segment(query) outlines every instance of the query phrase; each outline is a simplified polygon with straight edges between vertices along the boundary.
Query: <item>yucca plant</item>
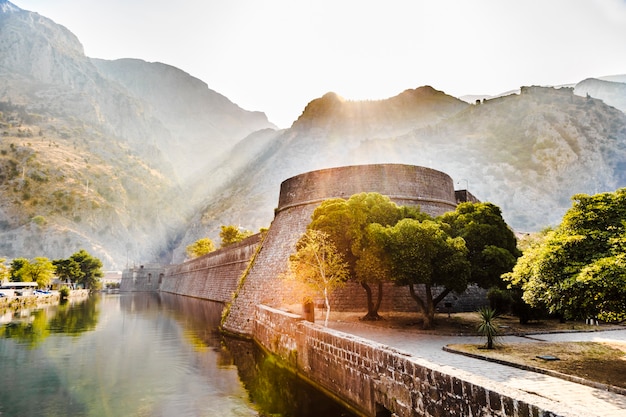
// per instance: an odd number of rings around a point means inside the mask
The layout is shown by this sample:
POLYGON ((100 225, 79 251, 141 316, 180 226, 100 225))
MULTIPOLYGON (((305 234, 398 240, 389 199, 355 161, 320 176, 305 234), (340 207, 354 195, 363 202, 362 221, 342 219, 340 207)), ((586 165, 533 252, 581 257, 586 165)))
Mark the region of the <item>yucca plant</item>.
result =
POLYGON ((497 325, 494 323, 498 316, 498 314, 495 309, 493 309, 487 306, 482 306, 478 311, 481 320, 477 330, 482 337, 486 337, 487 341, 486 346, 487 349, 493 349, 495 341, 498 336, 498 330, 497 325))

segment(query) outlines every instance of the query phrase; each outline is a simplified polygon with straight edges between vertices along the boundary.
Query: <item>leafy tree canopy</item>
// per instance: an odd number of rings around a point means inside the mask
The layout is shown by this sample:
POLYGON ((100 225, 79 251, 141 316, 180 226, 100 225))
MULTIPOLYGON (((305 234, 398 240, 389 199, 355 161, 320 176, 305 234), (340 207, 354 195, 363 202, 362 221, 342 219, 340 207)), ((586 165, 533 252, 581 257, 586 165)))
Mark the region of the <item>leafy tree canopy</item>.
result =
POLYGON ((5 258, 0 258, 0 282, 2 282, 9 279, 10 274, 9 273, 9 267, 7 267, 5 258))
POLYGON ((71 258, 67 259, 61 259, 53 260, 52 262, 56 269, 56 276, 60 279, 64 281, 69 281, 73 283, 78 282, 83 278, 83 272, 81 269, 80 264, 71 258))
POLYGON ((238 226, 232 225, 226 226, 221 226, 220 236, 221 242, 221 247, 226 247, 233 244, 241 241, 248 237, 253 235, 253 232, 249 230, 241 230, 238 226))
POLYGON ((55 267, 49 259, 44 257, 36 257, 29 261, 24 258, 17 258, 12 261, 10 274, 12 281, 33 282, 37 282, 39 287, 45 287, 50 285, 55 271, 55 267))
POLYGON ((433 323, 436 305, 451 291, 461 292, 466 289, 470 271, 470 264, 466 257, 468 252, 463 237, 451 237, 446 231, 444 225, 433 220, 428 220, 403 219, 393 226, 372 225, 371 230, 383 247, 390 260, 392 279, 399 285, 408 285, 411 295, 424 315, 423 328, 430 328, 433 323), (414 286, 422 283, 426 291, 423 297, 416 292, 414 286), (445 287, 438 295, 433 295, 433 287, 445 287))
POLYGON ((29 263, 28 259, 24 258, 14 258, 11 263, 9 271, 9 277, 10 281, 15 282, 25 282, 27 277, 23 276, 26 270, 24 267, 28 265, 29 263))
POLYGON ((213 242, 210 238, 206 237, 198 240, 191 244, 186 247, 186 252, 189 258, 195 258, 209 253, 215 251, 215 246, 213 242))
POLYGON ((455 210, 440 216, 438 220, 450 226, 450 235, 456 237, 461 237, 465 240, 468 251, 468 259, 471 265, 471 274, 470 281, 484 288, 495 286, 503 287, 502 274, 510 272, 521 254, 517 247, 517 239, 502 217, 500 208, 491 203, 475 203, 468 202, 459 204, 455 210))
POLYGON ((102 268, 103 265, 100 259, 92 256, 85 249, 81 249, 72 255, 71 255, 69 259, 79 265, 81 272, 80 276, 77 281, 78 283, 82 284, 86 288, 95 288, 99 283, 100 279, 103 275, 102 268))
POLYGON ((522 288, 524 300, 534 306, 545 306, 552 312, 559 313, 569 318, 579 318, 596 317, 607 320, 626 320, 626 187, 611 193, 604 193, 591 196, 580 194, 573 197, 573 204, 557 228, 547 231, 544 238, 527 249, 511 273, 504 276, 513 285, 522 288))
POLYGON ((425 216, 416 209, 400 208, 387 197, 377 193, 360 193, 352 196, 347 200, 337 198, 324 201, 314 212, 308 228, 322 231, 327 234, 339 252, 344 258, 348 264, 351 279, 361 284, 366 291, 368 312, 364 319, 373 320, 379 319, 378 309, 382 300, 382 282, 390 279, 388 266, 381 256, 380 248, 374 244, 368 230, 368 226, 375 223, 385 226, 392 225, 405 216, 425 216), (378 284, 378 299, 374 301, 370 284, 378 284))

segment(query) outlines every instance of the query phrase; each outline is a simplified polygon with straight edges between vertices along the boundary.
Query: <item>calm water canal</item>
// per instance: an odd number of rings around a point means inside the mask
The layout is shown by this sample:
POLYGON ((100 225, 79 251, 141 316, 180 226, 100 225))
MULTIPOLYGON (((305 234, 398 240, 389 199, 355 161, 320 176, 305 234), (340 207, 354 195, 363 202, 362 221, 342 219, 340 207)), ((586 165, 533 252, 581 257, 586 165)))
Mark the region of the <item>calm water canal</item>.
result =
POLYGON ((83 302, 56 306, 14 314, 0 311, 0 416, 48 417, 63 416, 173 416, 312 416, 354 416, 333 401, 275 365, 272 359, 264 356, 253 343, 221 336, 217 330, 221 314, 222 304, 171 295, 144 294, 95 295, 83 302))

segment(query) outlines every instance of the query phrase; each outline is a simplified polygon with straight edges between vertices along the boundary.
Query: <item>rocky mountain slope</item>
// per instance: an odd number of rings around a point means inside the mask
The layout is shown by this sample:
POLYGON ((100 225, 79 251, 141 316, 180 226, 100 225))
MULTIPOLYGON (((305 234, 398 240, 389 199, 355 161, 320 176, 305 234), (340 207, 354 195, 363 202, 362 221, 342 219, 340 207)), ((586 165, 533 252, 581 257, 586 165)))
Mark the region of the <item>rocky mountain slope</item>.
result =
POLYGON ((131 60, 109 62, 87 58, 78 39, 67 29, 36 13, 22 10, 8 1, 0 0, 0 245, 0 257, 32 256, 66 257, 82 246, 104 260, 106 268, 120 268, 133 261, 166 260, 188 213, 194 212, 194 203, 183 192, 186 180, 205 164, 215 163, 217 157, 254 130, 274 127, 262 113, 243 110, 196 78, 168 65, 131 60))

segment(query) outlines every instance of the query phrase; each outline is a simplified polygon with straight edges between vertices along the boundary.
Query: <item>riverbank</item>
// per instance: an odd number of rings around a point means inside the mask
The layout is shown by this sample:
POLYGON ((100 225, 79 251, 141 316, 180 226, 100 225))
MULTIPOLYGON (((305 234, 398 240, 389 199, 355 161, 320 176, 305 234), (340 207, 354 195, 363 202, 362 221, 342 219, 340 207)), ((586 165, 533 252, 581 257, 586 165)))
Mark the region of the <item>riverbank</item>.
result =
MULTIPOLYGON (((0 298, 0 310, 4 310, 8 309, 17 310, 24 308, 34 308, 43 307, 47 305, 58 304, 60 301, 60 296, 59 291, 54 290, 47 294, 14 295, 8 295, 0 298)), ((90 291, 81 289, 79 290, 71 290, 68 298, 72 300, 79 300, 89 297, 90 291)))

